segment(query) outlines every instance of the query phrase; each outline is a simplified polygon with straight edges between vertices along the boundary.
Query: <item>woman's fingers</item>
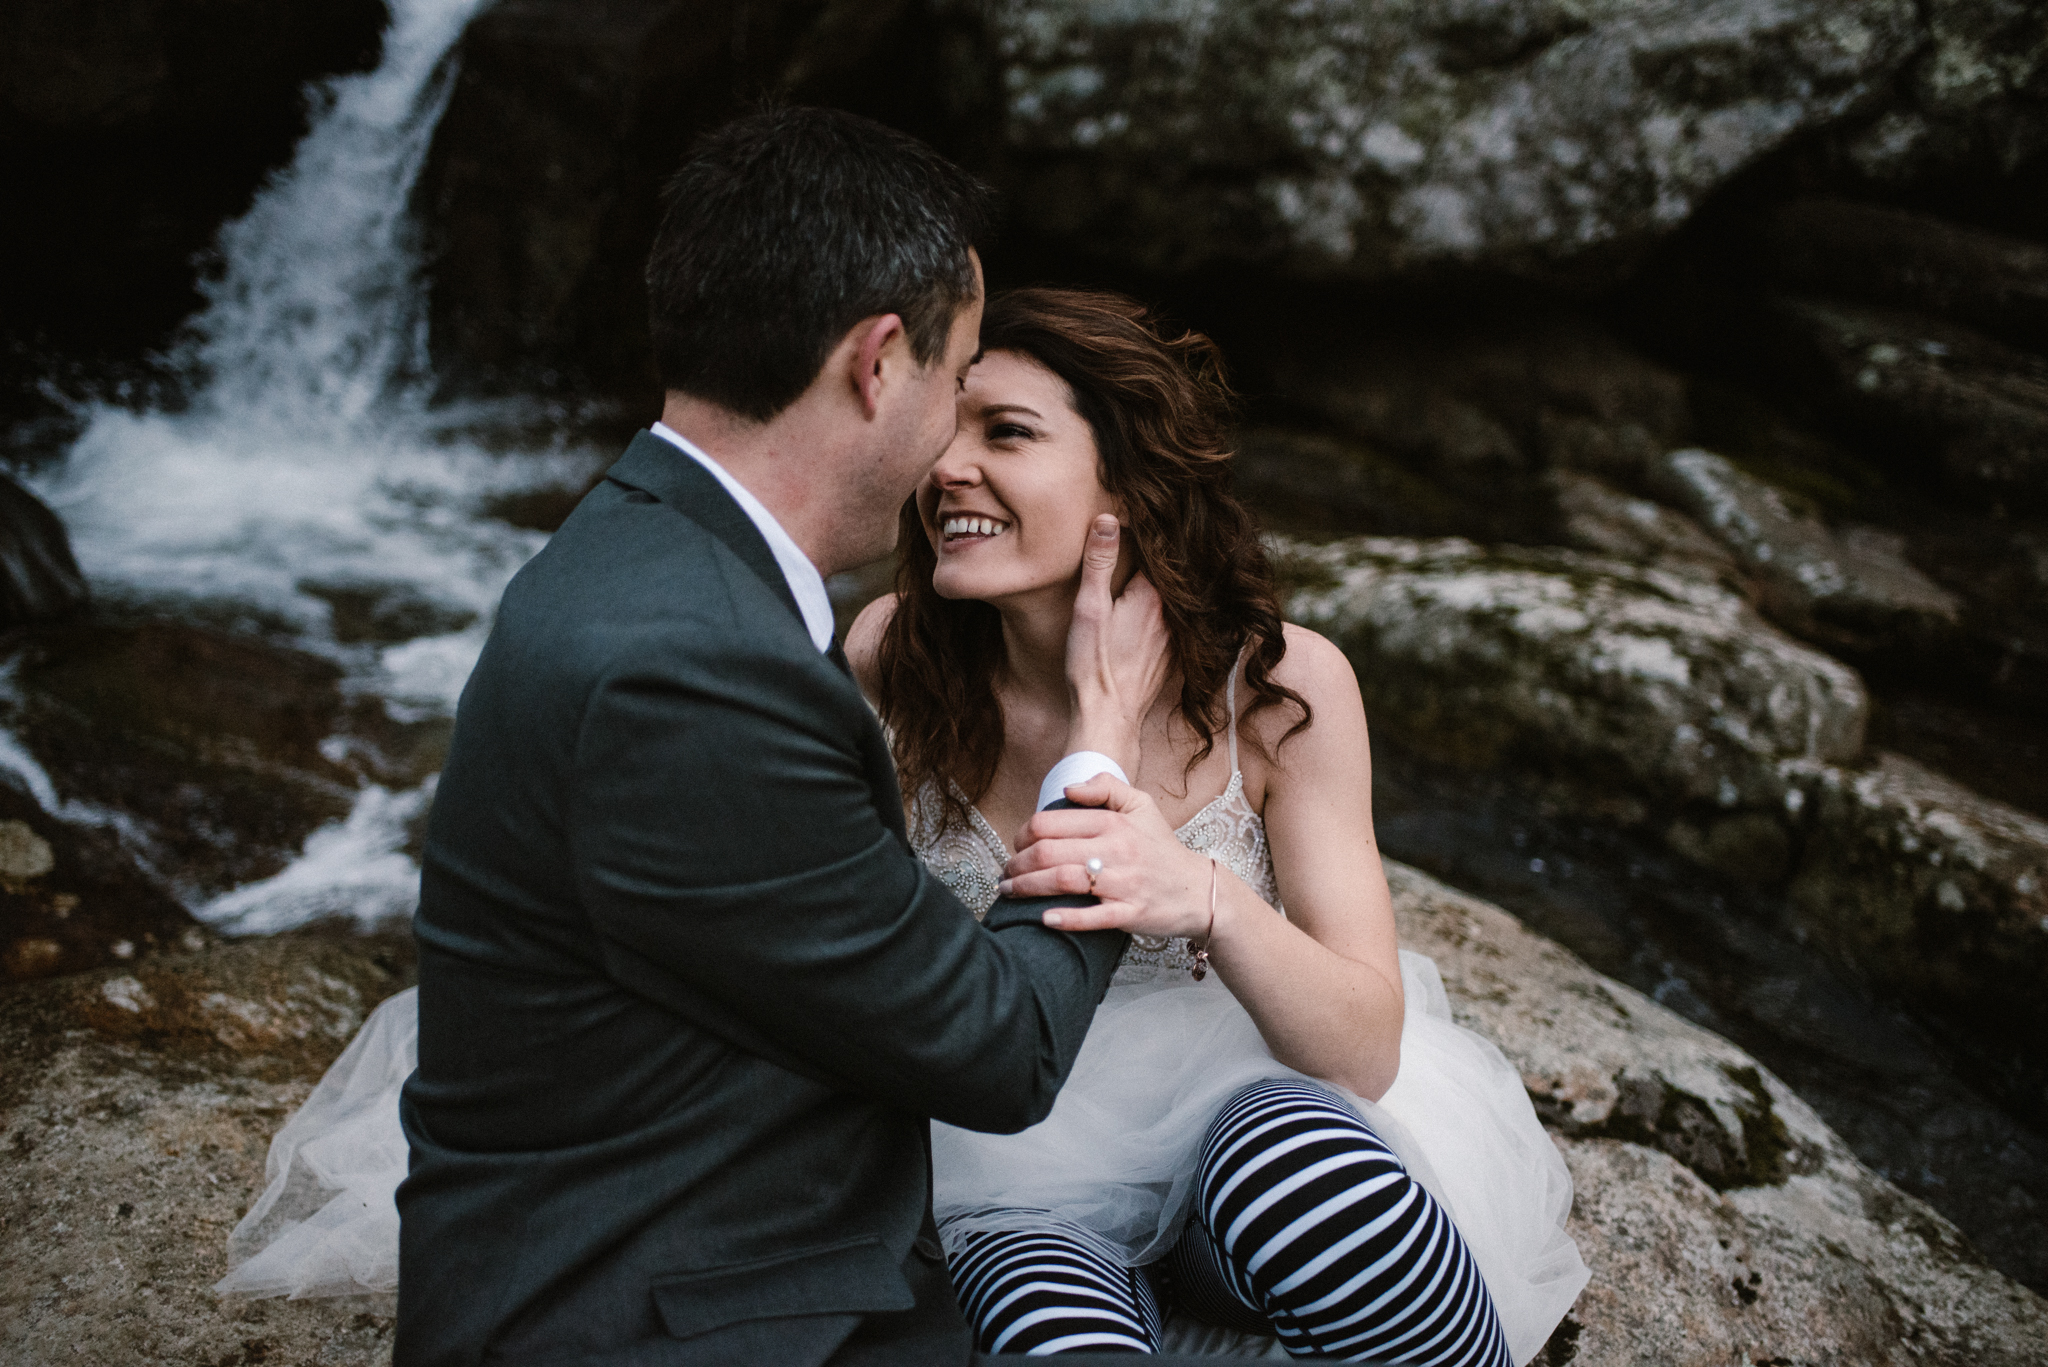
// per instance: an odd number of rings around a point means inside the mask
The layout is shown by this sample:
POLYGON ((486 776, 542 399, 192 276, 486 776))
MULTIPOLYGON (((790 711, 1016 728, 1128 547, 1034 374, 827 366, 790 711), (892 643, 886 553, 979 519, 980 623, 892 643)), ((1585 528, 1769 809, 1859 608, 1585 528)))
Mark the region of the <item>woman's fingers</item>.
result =
POLYGON ((1138 856, 1121 842, 1096 838, 1041 840, 1014 855, 1004 869, 1005 876, 1013 878, 1062 866, 1084 867, 1089 858, 1101 859, 1105 871, 1111 867, 1132 868, 1138 863, 1138 856))

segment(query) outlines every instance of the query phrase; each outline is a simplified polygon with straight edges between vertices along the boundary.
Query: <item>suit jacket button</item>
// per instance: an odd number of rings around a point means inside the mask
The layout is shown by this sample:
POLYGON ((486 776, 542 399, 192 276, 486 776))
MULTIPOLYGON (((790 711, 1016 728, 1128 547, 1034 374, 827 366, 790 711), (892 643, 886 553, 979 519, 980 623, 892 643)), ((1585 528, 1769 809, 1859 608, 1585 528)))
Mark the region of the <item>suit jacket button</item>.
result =
POLYGON ((944 1263, 944 1250, 938 1239, 928 1232, 920 1232, 914 1243, 915 1250, 929 1260, 944 1263))

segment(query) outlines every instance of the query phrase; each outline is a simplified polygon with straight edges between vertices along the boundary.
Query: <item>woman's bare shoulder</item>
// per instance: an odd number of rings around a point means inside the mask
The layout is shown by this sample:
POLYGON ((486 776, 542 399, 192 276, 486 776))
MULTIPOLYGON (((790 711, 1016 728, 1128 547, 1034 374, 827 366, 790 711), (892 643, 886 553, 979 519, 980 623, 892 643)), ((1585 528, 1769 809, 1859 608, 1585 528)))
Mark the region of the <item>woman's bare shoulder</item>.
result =
MULTIPOLYGON (((1334 738, 1336 734, 1363 727, 1363 705, 1353 664, 1334 643, 1312 630, 1289 623, 1283 626, 1285 654, 1271 676, 1274 682, 1298 694, 1311 708, 1311 727, 1320 737, 1334 738)), ((1247 718, 1245 723, 1269 753, 1301 719, 1299 709, 1284 702, 1247 718)), ((1308 733, 1296 733, 1297 740, 1308 733)))
POLYGON ((1302 626, 1289 623, 1283 625, 1284 655, 1273 674, 1274 680, 1302 695, 1314 707, 1330 704, 1362 708, 1355 670, 1340 648, 1319 633, 1302 626))
POLYGON ((878 655, 883 634, 896 609, 897 594, 885 593, 863 608, 848 631, 845 649, 850 667, 863 690, 871 696, 876 692, 878 655))

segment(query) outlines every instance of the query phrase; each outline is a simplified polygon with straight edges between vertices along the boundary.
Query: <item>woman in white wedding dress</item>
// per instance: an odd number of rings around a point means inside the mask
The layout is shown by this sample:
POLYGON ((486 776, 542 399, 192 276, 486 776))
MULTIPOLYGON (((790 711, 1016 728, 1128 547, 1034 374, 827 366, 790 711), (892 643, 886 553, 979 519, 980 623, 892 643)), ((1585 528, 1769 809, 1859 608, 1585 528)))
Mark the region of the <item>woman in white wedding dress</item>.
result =
MULTIPOLYGON (((1396 948, 1391 902, 1372 837, 1366 725, 1350 665, 1326 640, 1280 622, 1269 572, 1252 523, 1230 492, 1223 439, 1230 399, 1213 346, 1195 334, 1172 338, 1131 301, 1095 292, 1029 290, 989 301, 979 362, 961 394, 959 436, 905 514, 899 592, 866 610, 847 642, 853 669, 891 729, 918 854, 979 916, 1000 892, 1097 891, 1100 906, 1066 913, 1072 929, 1115 923, 1131 902, 1181 907, 1184 935, 1134 937, 1052 1115, 1017 1136, 983 1135, 934 1124, 934 1205, 960 1297, 986 1352, 1158 1351, 1163 1307, 1310 1356, 1499 1367, 1533 1357, 1589 1277, 1563 1227, 1571 1182, 1512 1070, 1494 1047, 1453 1023, 1433 964, 1396 948), (1115 813, 1031 811, 1066 733, 1065 643, 1083 544, 1102 513, 1124 524, 1126 554, 1159 593, 1175 671, 1145 721, 1141 767, 1115 813), (1069 858, 1080 838, 1105 855, 1090 869, 1069 858)), ((226 1292, 317 1296, 396 1287, 397 1216, 390 1197, 406 1166, 395 1093, 413 1064, 410 992, 382 1006, 272 1146, 269 1189, 232 1236, 226 1292)), ((1105 777, 1073 793, 1100 803, 1115 785, 1105 777)))

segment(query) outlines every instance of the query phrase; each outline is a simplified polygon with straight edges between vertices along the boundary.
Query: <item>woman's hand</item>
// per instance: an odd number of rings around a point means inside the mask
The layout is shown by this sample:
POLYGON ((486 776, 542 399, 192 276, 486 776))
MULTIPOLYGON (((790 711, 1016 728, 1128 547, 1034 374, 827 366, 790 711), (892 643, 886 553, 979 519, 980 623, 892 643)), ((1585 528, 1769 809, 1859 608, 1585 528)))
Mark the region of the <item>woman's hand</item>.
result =
POLYGON ((1090 750, 1110 756, 1131 776, 1139 771, 1141 729, 1146 715, 1171 672, 1170 638, 1164 624, 1158 592, 1141 573, 1133 575, 1120 596, 1112 592, 1120 545, 1120 529, 1113 515, 1101 514, 1094 520, 1083 556, 1080 583, 1067 642, 1066 671, 1074 709, 1065 753, 1090 750))
POLYGON ((1118 928, 1135 934, 1208 938, 1213 928, 1210 895, 1212 872, 1208 858, 1183 847, 1151 796, 1105 773, 1067 790, 1068 797, 1083 806, 1040 811, 1024 826, 998 892, 1020 898, 1091 892, 1088 859, 1101 860, 1092 891, 1101 900, 1095 906, 1063 908, 1045 913, 1045 925, 1070 931, 1118 928))

